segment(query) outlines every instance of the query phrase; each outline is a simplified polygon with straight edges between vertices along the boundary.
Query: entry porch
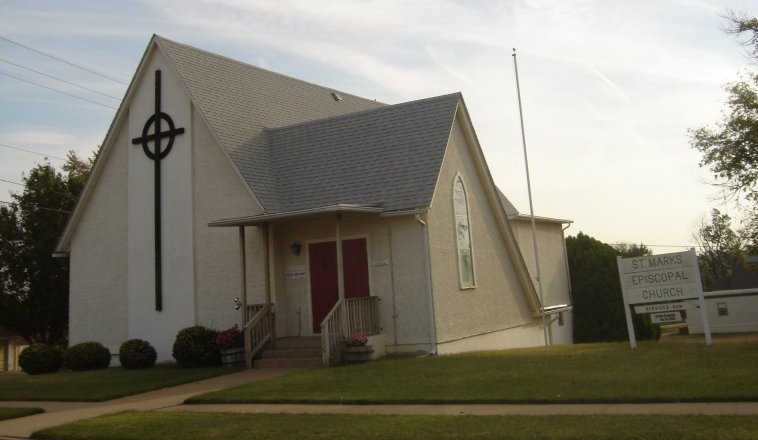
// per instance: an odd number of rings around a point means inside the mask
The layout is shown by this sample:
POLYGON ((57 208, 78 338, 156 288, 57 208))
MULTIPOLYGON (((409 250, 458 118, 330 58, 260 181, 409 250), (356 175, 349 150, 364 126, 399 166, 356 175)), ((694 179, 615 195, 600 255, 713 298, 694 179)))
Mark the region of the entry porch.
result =
MULTIPOLYGON (((312 345, 316 339, 320 340, 320 363, 325 366, 340 364, 343 344, 349 336, 361 333, 369 337, 382 334, 382 296, 389 297, 391 288, 371 274, 377 263, 373 264, 369 252, 372 242, 378 241, 371 225, 377 221, 380 209, 368 207, 338 206, 314 212, 291 213, 287 215, 264 215, 212 222, 210 226, 238 227, 240 290, 237 300, 245 341, 246 366, 252 369, 254 360, 260 357, 265 350, 276 349, 279 341, 287 340, 285 344, 298 337, 309 339, 308 345, 312 345), (247 280, 252 276, 261 279, 247 280)), ((390 264, 379 257, 379 265, 390 264)))

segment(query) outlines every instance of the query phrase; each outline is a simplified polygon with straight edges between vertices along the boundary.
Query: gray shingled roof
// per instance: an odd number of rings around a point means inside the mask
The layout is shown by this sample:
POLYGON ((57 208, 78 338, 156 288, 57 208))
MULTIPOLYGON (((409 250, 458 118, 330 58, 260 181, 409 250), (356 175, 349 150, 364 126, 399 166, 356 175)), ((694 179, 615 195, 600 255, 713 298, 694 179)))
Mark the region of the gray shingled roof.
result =
POLYGON ((297 125, 267 130, 282 210, 291 211, 337 205, 381 206, 385 212, 411 209, 430 206, 436 183, 461 94, 456 93, 297 125))
POLYGON ((382 207, 385 212, 429 206, 452 125, 460 93, 390 106, 337 91, 342 100, 338 101, 331 95, 335 90, 308 83, 156 36, 156 42, 163 49, 187 87, 200 111, 268 214, 343 204, 382 207))
POLYGON ((175 67, 179 77, 183 80, 199 109, 245 179, 267 211, 280 211, 280 203, 276 189, 274 169, 265 140, 264 127, 278 127, 380 107, 384 104, 338 91, 342 101, 335 100, 331 94, 335 90, 292 78, 160 37, 155 35, 156 41, 175 67))

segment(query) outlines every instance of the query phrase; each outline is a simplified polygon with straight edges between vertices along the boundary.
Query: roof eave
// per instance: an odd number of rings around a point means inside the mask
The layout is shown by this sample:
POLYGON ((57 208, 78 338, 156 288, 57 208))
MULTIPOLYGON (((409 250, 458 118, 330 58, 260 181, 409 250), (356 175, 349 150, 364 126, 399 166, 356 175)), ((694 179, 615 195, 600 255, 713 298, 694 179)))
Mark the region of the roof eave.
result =
POLYGON ((311 216, 332 213, 361 213, 382 215, 384 208, 373 206, 352 205, 344 204, 328 206, 278 213, 265 214, 235 218, 214 220, 208 223, 208 227, 223 227, 246 226, 251 226, 272 221, 279 221, 311 216))
MULTIPOLYGON (((567 224, 571 224, 575 221, 571 220, 552 218, 551 217, 533 216, 536 222, 546 223, 567 224)), ((525 214, 519 214, 515 216, 508 216, 508 219, 512 221, 531 221, 532 216, 525 214)))

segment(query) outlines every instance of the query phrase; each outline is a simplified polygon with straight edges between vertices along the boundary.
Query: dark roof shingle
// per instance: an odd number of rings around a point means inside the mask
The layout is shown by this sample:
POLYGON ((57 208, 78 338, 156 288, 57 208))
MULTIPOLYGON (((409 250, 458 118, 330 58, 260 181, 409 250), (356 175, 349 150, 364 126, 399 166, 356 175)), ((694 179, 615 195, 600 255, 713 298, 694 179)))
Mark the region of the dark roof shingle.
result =
POLYGON ((460 93, 390 106, 339 91, 340 101, 331 96, 335 90, 302 81, 156 36, 155 41, 168 57, 214 133, 268 214, 337 204, 382 205, 385 211, 424 207, 430 204, 460 93))

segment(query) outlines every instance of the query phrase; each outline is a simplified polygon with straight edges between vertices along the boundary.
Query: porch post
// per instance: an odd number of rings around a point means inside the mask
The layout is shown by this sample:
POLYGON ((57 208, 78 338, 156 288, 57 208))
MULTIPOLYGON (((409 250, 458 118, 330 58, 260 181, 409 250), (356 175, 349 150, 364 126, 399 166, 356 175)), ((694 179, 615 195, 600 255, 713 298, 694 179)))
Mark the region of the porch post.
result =
POLYGON ((273 304, 271 304, 271 289, 270 260, 271 256, 270 235, 270 225, 267 221, 263 226, 263 242, 265 242, 264 268, 265 284, 265 302, 271 307, 266 319, 268 320, 268 328, 270 329, 272 338, 270 343, 275 347, 276 336, 275 325, 273 318, 273 304))
POLYGON ((338 282, 338 300, 342 301, 345 299, 344 282, 343 255, 342 243, 341 230, 341 214, 338 213, 336 223, 336 244, 337 260, 338 282))
MULTIPOLYGON (((338 301, 343 303, 345 298, 344 281, 343 254, 341 230, 341 220, 342 218, 341 213, 337 213, 336 224, 336 245, 337 261, 338 283, 338 301)), ((344 312, 340 314, 341 333, 347 338, 348 326, 346 309, 343 309, 344 312)))
POLYGON ((245 234, 244 226, 239 226, 240 262, 241 293, 240 293, 242 309, 242 324, 244 337, 245 357, 245 364, 247 369, 251 369, 253 367, 252 356, 252 341, 250 333, 246 328, 247 320, 247 298, 246 265, 245 234))
POLYGON ((239 234, 240 256, 240 270, 241 288, 240 292, 241 308, 241 326, 245 325, 247 321, 247 298, 246 265, 245 233, 244 226, 238 226, 239 234))

